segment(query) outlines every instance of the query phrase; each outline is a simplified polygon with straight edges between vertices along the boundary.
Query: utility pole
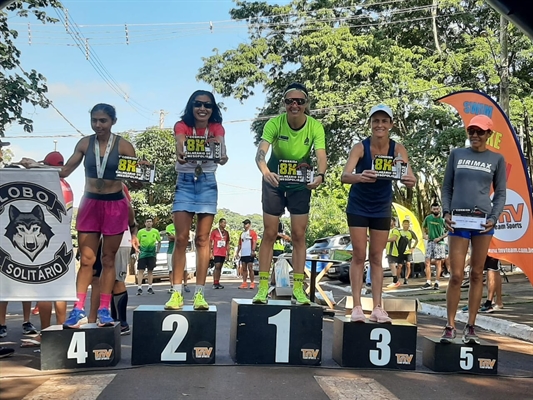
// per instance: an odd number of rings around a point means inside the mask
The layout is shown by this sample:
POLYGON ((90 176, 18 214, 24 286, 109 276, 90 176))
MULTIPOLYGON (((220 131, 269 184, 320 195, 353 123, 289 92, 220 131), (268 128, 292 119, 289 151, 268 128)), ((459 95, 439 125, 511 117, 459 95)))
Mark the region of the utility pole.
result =
POLYGON ((57 151, 57 140, 52 141, 54 142, 54 151, 57 151))
POLYGON ((159 112, 159 127, 160 129, 164 129, 165 116, 169 114, 169 113, 162 109, 160 109, 159 112))
POLYGON ((501 15, 500 18, 500 44, 501 48, 500 77, 500 103, 503 110, 506 115, 509 116, 509 71, 508 48, 508 20, 501 15))

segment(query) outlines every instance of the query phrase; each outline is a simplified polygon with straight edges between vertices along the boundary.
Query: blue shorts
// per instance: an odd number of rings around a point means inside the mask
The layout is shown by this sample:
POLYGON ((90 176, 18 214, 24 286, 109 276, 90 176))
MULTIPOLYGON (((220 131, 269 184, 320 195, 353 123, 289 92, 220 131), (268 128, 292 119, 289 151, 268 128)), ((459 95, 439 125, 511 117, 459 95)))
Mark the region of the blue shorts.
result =
POLYGON ((455 229, 454 232, 449 231, 448 235, 451 236, 455 236, 460 237, 471 240, 470 239, 475 236, 486 235, 494 235, 494 228, 490 230, 490 231, 482 233, 480 231, 468 229, 455 229))
POLYGON ((204 172, 197 178, 191 173, 180 173, 178 175, 172 212, 177 212, 182 211, 199 214, 211 214, 215 215, 217 211, 218 189, 215 174, 214 172, 204 172))

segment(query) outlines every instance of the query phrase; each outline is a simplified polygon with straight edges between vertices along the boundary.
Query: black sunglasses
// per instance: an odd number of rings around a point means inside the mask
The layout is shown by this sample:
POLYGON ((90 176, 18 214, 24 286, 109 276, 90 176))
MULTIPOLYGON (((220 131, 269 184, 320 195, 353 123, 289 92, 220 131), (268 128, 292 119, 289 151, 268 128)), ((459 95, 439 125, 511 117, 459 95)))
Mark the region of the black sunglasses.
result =
POLYGON ((194 101, 193 105, 195 109, 196 108, 200 108, 203 106, 207 109, 212 109, 213 107, 213 103, 210 102, 194 101))
POLYGON ((307 100, 304 98, 285 98, 284 101, 286 105, 290 105, 295 102, 300 106, 305 104, 307 100))
POLYGON ((469 136, 473 136, 473 135, 477 134, 478 137, 485 135, 487 132, 487 131, 479 129, 467 129, 467 132, 469 136))

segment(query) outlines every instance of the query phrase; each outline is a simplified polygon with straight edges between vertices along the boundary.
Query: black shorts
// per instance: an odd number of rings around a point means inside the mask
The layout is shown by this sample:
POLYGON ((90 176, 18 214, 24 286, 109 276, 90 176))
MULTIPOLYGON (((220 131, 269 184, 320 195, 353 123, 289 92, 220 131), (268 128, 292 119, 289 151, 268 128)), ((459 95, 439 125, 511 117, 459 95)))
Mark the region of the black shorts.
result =
POLYGON ((388 255, 386 257, 389 263, 393 263, 396 264, 400 262, 400 258, 396 256, 388 255))
POLYGON ((219 256, 214 256, 214 260, 213 260, 215 264, 219 263, 223 264, 225 262, 226 258, 227 257, 219 256))
POLYGON ((291 215, 304 215, 309 213, 310 207, 311 190, 306 188, 301 190, 285 191, 279 188, 276 188, 263 180, 262 183, 262 196, 263 212, 267 214, 278 216, 283 214, 286 207, 291 215))
POLYGON ((400 264, 403 264, 408 262, 412 262, 413 259, 412 254, 404 254, 400 256, 398 256, 398 261, 396 261, 400 264))
POLYGON ((153 271, 156 265, 156 257, 147 257, 138 260, 137 269, 139 270, 143 270, 147 269, 149 271, 153 271))
POLYGON ((485 271, 491 270, 492 271, 498 271, 499 269, 499 260, 495 258, 488 256, 487 256, 485 261, 484 268, 485 271))
POLYGON ((241 256, 240 261, 243 263, 250 264, 248 263, 253 263, 255 258, 254 256, 241 256))
POLYGON ((347 213, 347 221, 349 227, 361 227, 368 228, 374 230, 389 231, 391 224, 391 217, 378 218, 368 217, 347 213))

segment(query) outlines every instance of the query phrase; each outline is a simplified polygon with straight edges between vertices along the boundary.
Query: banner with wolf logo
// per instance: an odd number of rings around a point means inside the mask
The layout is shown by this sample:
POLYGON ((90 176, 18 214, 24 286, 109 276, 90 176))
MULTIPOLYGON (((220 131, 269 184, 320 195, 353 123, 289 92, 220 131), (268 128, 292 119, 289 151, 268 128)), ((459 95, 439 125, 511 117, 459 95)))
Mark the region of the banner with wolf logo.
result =
POLYGON ((0 169, 0 301, 37 301, 41 300, 60 301, 76 300, 75 285, 75 259, 72 245, 70 216, 66 207, 57 170, 49 169, 28 170, 22 169, 5 169, 0 169))

